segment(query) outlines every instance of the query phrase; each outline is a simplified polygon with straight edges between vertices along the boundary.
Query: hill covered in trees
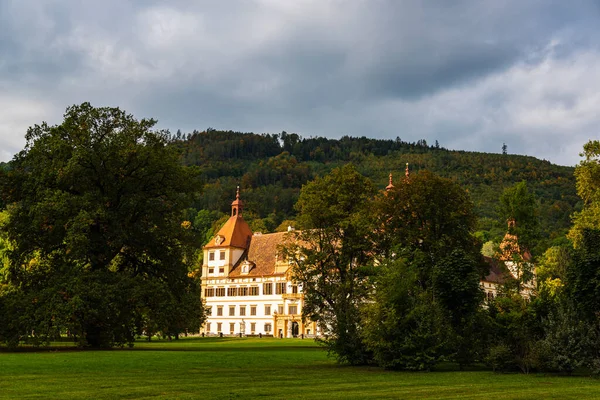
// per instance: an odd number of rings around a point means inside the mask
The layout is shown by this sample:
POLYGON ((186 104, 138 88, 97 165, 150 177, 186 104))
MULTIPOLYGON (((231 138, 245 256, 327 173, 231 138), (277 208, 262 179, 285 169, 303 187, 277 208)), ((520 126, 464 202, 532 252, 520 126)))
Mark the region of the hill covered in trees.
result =
POLYGON ((408 162, 411 174, 425 169, 454 180, 469 191, 479 217, 478 234, 483 241, 500 239, 507 227, 498 219, 496 210, 500 196, 505 188, 524 180, 537 198, 542 239, 533 253, 539 255, 548 246, 563 241, 571 223, 570 215, 582 206, 575 189, 574 168, 555 165, 547 161, 527 156, 446 150, 437 143, 430 145, 424 140, 409 143, 399 138, 392 140, 344 137, 337 139, 319 137, 303 138, 295 133, 259 134, 208 129, 185 134, 178 132, 172 138, 172 146, 177 146, 183 164, 199 169, 203 184, 196 201, 188 216, 198 230, 209 236, 224 214, 229 213, 229 206, 237 185, 241 186, 246 207, 246 217, 254 230, 266 232, 282 229, 296 217, 294 207, 302 185, 317 176, 322 176, 334 168, 349 162, 353 163, 361 173, 369 178, 382 189, 387 185, 389 172, 393 173, 395 182, 400 183, 408 162))

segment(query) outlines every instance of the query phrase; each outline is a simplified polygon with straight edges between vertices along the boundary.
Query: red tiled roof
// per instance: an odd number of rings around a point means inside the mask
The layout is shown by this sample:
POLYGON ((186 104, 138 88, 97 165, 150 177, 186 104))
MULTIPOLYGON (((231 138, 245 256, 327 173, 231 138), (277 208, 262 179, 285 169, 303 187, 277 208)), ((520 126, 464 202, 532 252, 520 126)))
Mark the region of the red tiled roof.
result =
POLYGON ((217 234, 204 248, 223 247, 229 246, 246 249, 248 248, 248 242, 252 236, 252 231, 240 214, 230 217, 217 234), (217 237, 221 237, 223 241, 218 244, 216 243, 217 237))
POLYGON ((489 272, 487 276, 483 278, 483 281, 500 284, 504 284, 510 276, 510 274, 507 269, 503 262, 496 259, 490 257, 484 256, 485 261, 489 266, 489 272))
POLYGON ((241 276, 241 265, 246 259, 255 265, 248 273, 242 276, 259 276, 274 275, 278 252, 278 246, 284 243, 289 237, 286 232, 277 233, 253 235, 250 240, 250 244, 246 253, 241 257, 239 261, 230 272, 229 276, 241 276))

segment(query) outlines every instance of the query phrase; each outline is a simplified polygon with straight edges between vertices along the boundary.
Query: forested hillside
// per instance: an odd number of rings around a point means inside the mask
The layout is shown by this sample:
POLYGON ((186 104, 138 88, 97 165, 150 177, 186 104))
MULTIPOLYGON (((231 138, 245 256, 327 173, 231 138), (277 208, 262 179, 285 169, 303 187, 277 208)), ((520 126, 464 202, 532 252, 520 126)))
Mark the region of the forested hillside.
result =
POLYGON ((393 140, 343 137, 339 139, 315 138, 303 138, 296 134, 256 134, 208 129, 202 132, 197 131, 187 134, 176 133, 171 141, 180 151, 182 163, 189 166, 197 166, 203 179, 203 185, 193 210, 189 210, 189 217, 200 232, 211 236, 210 227, 228 211, 237 185, 242 188, 246 209, 245 216, 254 230, 266 232, 284 228, 295 216, 294 206, 302 185, 316 176, 323 175, 335 167, 350 162, 356 165, 357 169, 383 189, 388 184, 388 174, 392 171, 395 182, 400 183, 408 162, 412 174, 424 168, 456 181, 470 192, 479 218, 479 234, 482 240, 498 240, 505 231, 505 225, 497 220, 496 209, 500 195, 505 188, 523 180, 536 196, 539 206, 542 239, 535 252, 539 254, 546 246, 562 240, 570 225, 570 215, 582 206, 575 190, 574 168, 554 165, 547 161, 525 156, 447 150, 437 143, 430 145, 424 140, 410 143, 397 138, 393 140))

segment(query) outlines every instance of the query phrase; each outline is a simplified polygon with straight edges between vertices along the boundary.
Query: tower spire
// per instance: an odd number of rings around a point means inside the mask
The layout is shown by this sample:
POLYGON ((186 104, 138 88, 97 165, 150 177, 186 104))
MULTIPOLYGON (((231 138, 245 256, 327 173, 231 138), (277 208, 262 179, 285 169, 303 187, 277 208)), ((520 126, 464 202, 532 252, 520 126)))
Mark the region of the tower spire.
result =
POLYGON ((389 176, 389 183, 387 187, 386 186, 386 191, 389 191, 394 188, 394 186, 392 180, 392 174, 390 171, 389 176))
POLYGON ((241 217, 243 205, 243 203, 240 199, 240 188, 238 184, 236 191, 236 199, 232 202, 231 207, 232 205, 232 216, 239 216, 241 217))

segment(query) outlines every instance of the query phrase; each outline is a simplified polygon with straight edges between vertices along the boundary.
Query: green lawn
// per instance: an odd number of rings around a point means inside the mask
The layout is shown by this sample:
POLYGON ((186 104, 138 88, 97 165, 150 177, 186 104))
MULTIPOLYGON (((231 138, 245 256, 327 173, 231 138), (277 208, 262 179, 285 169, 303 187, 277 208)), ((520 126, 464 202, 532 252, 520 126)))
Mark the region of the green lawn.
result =
POLYGON ((377 368, 339 367, 311 340, 289 339, 207 339, 187 339, 171 342, 136 343, 134 350, 91 351, 53 351, 0 353, 0 398, 50 398, 73 399, 142 398, 224 399, 241 398, 312 399, 387 398, 415 399, 430 398, 530 399, 545 398, 567 399, 600 398, 600 380, 584 377, 574 377, 510 374, 495 374, 489 371, 413 373, 384 371, 377 368))

